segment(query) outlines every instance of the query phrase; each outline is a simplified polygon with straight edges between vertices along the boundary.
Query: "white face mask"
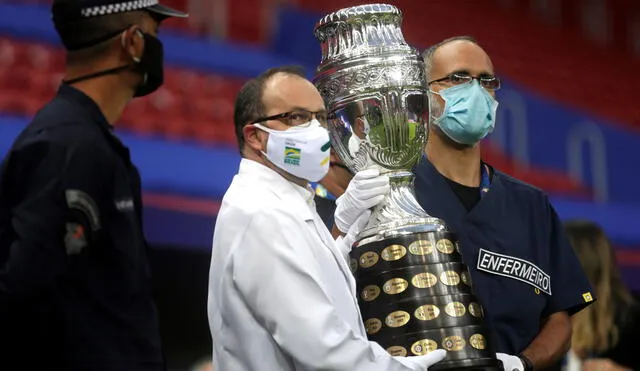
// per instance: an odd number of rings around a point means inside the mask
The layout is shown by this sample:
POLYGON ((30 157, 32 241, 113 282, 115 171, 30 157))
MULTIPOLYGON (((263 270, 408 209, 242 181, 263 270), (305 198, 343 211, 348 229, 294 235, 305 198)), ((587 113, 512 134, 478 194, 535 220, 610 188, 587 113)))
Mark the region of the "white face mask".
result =
POLYGON ((279 168, 294 176, 313 182, 319 181, 328 173, 330 162, 330 140, 328 131, 315 119, 307 125, 292 127, 283 131, 273 130, 259 124, 254 124, 254 126, 268 133, 267 152, 263 153, 267 159, 279 168))

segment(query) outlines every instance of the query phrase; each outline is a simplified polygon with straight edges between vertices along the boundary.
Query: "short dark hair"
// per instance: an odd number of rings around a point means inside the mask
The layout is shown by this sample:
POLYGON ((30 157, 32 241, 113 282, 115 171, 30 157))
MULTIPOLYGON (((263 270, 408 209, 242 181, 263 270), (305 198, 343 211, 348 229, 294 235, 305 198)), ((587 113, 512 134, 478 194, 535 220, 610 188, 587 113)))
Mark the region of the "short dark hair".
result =
POLYGON ((425 71, 425 77, 428 83, 431 79, 430 76, 430 72, 432 65, 432 59, 434 54, 437 49, 446 44, 456 41, 468 41, 474 44, 479 45, 476 39, 470 36, 466 36, 455 36, 441 41, 433 45, 425 50, 422 55, 424 61, 425 71))
POLYGON ((62 24, 55 24, 56 30, 63 44, 69 49, 77 49, 68 51, 68 61, 72 63, 75 62, 85 62, 93 58, 102 56, 110 47, 110 42, 112 38, 118 35, 118 33, 139 22, 144 14, 145 10, 140 10, 83 19, 72 22, 66 22, 62 24), (87 46, 79 49, 73 47, 79 45, 87 46))
POLYGON ((306 79, 303 67, 295 65, 291 66, 287 66, 272 68, 266 71, 257 77, 246 82, 239 92, 235 101, 234 114, 234 123, 237 142, 242 155, 245 142, 243 134, 243 128, 251 122, 264 116, 266 109, 264 106, 262 98, 265 83, 271 79, 275 75, 280 73, 297 76, 306 79))

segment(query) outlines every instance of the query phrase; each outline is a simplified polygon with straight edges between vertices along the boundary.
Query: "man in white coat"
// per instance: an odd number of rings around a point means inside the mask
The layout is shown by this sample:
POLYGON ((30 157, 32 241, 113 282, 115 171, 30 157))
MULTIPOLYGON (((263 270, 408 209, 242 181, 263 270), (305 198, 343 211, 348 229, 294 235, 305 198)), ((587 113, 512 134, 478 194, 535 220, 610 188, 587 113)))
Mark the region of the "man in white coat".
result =
POLYGON ((238 172, 224 197, 214 232, 209 288, 208 314, 213 343, 213 364, 216 371, 267 371, 312 370, 377 371, 424 370, 445 357, 445 350, 438 350, 421 357, 393 357, 377 344, 368 341, 357 304, 354 280, 345 258, 355 237, 370 215, 368 209, 381 202, 389 187, 387 178, 369 170, 359 177, 366 187, 351 187, 352 191, 367 188, 367 192, 352 196, 360 199, 361 211, 340 218, 352 224, 344 238, 334 239, 316 212, 309 181, 318 181, 327 174, 329 162, 329 137, 326 128, 327 115, 323 101, 315 87, 295 68, 271 69, 245 85, 237 97, 234 117, 236 133, 243 158, 238 172))

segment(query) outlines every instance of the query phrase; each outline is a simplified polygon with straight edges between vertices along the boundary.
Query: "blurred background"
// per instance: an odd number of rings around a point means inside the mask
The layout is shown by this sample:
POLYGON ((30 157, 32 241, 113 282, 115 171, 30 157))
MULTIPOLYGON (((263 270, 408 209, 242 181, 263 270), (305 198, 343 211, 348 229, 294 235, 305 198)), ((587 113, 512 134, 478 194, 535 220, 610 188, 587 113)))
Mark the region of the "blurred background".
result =
MULTIPOLYGON (((503 82, 496 130, 484 144, 485 159, 497 168, 546 190, 562 219, 585 218, 600 225, 612 241, 625 284, 635 293, 640 292, 640 102, 637 91, 640 81, 640 0, 406 0, 390 2, 404 11, 404 34, 409 43, 421 50, 442 39, 456 35, 473 35, 490 55, 503 82)), ((130 105, 116 128, 129 147, 143 177, 146 235, 153 247, 152 255, 162 330, 168 361, 172 370, 185 370, 210 353, 210 340, 206 314, 206 299, 211 237, 220 200, 236 171, 240 159, 233 131, 233 106, 236 93, 245 80, 277 65, 301 64, 312 77, 321 52, 313 34, 314 23, 327 12, 367 1, 327 0, 164 0, 164 4, 190 12, 189 20, 168 20, 160 34, 166 53, 165 84, 159 91, 130 105)), ((16 136, 38 109, 55 94, 63 69, 64 57, 49 16, 50 0, 0 0, 0 156, 4 156, 16 136)))

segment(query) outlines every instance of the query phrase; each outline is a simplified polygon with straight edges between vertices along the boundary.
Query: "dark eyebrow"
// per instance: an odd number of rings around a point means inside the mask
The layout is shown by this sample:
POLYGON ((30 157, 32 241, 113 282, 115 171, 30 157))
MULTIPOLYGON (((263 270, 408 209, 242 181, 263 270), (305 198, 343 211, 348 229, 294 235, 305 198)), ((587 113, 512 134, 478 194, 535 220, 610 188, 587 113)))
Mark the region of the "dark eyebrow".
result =
POLYGON ((483 78, 494 78, 495 76, 494 74, 487 72, 483 72, 478 75, 478 77, 483 78))
MULTIPOLYGON (((300 111, 315 112, 306 108, 300 107, 295 106, 297 107, 290 108, 292 109, 289 111, 300 111)), ((321 113, 325 113, 327 112, 326 108, 324 108, 321 110, 316 112, 321 113)))
MULTIPOLYGON (((491 73, 484 71, 486 72, 481 72, 480 74, 476 75, 481 78, 491 78, 495 77, 495 75, 491 73)), ((471 75, 471 73, 469 71, 465 70, 458 70, 449 74, 449 75, 454 74, 471 75)))

